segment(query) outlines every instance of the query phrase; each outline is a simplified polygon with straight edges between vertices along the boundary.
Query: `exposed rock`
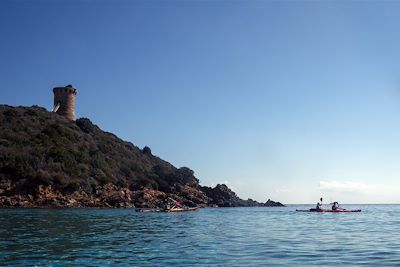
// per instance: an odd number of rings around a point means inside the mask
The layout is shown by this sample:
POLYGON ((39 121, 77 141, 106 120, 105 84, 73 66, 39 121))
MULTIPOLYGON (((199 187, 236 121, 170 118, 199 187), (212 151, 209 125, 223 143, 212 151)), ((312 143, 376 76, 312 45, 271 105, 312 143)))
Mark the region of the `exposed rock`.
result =
POLYGON ((208 204, 215 205, 219 207, 229 207, 242 206, 242 200, 231 190, 224 184, 218 184, 215 188, 205 187, 202 188, 205 193, 210 199, 208 204))
MULTIPOLYGON (((25 208, 40 207, 50 207, 57 208, 66 207, 70 208, 87 207, 126 208, 132 208, 136 207, 145 208, 158 208, 162 207, 168 198, 179 200, 183 205, 191 207, 229 207, 262 206, 270 207, 283 206, 280 202, 276 202, 269 200, 264 204, 251 199, 245 200, 241 199, 225 185, 218 185, 214 188, 206 188, 202 191, 188 186, 181 186, 173 193, 167 193, 148 188, 136 191, 132 191, 128 188, 121 188, 112 184, 106 184, 105 186, 97 188, 93 195, 82 191, 76 191, 71 194, 63 194, 50 186, 39 185, 35 191, 34 195, 28 194, 24 195, 18 194, 10 196, 5 195, 4 192, 0 195, 0 207, 21 207, 25 208)), ((14 187, 7 182, 9 189, 14 187)), ((4 188, 4 184, 0 184, 0 188, 4 188)))
POLYGON ((141 150, 133 144, 122 140, 110 133, 103 131, 88 119, 82 118, 73 122, 37 106, 29 107, 15 107, 0 105, 0 207, 113 207, 120 208, 143 207, 153 208, 162 207, 168 198, 174 199, 187 206, 194 207, 276 206, 282 204, 268 200, 265 204, 250 199, 246 200, 241 199, 225 185, 220 184, 213 188, 200 186, 199 181, 190 168, 184 167, 178 168, 152 154, 151 149, 146 146, 141 150))
POLYGON ((151 149, 147 146, 145 146, 142 150, 143 154, 150 155, 152 155, 151 149))
POLYGON ((209 199, 207 205, 211 207, 254 207, 258 206, 261 207, 266 207, 285 206, 279 202, 275 202, 268 199, 267 203, 261 203, 251 199, 244 200, 239 198, 237 195, 224 184, 218 184, 215 188, 207 187, 202 187, 202 190, 206 195, 209 199))
POLYGON ((281 204, 283 203, 273 201, 269 199, 268 199, 266 203, 265 202, 264 206, 269 207, 285 207, 285 205, 281 204))

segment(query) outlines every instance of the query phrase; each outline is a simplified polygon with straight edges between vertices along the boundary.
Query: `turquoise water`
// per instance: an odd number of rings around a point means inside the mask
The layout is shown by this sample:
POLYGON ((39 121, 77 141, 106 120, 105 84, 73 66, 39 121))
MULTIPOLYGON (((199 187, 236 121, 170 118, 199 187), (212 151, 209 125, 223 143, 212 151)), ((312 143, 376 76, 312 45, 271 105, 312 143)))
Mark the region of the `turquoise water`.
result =
POLYGON ((184 213, 137 213, 133 210, 113 209, 0 209, 0 266, 178 266, 308 266, 312 265, 333 266, 365 265, 374 266, 400 266, 400 205, 358 205, 345 207, 363 209, 362 213, 296 213, 295 208, 309 208, 309 206, 294 205, 284 208, 231 208, 203 209, 196 212, 184 213))

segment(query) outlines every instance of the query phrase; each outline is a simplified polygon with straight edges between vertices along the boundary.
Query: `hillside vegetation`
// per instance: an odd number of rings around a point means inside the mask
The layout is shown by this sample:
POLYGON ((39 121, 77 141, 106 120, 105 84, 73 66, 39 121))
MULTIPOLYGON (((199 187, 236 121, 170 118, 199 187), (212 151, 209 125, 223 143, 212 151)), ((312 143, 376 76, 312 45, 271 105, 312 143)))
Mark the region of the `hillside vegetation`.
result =
MULTIPOLYGON (((43 193, 47 198, 52 194, 58 200, 58 205, 65 206, 60 201, 61 196, 75 195, 75 199, 61 199, 75 206, 87 206, 82 199, 95 197, 100 198, 107 192, 115 197, 116 192, 120 192, 117 198, 122 198, 112 201, 104 200, 111 206, 119 205, 126 206, 155 206, 159 204, 151 198, 163 198, 170 196, 181 199, 189 205, 204 205, 235 206, 258 205, 261 204, 250 200, 241 200, 225 186, 219 185, 215 188, 202 187, 191 169, 186 167, 178 168, 152 154, 149 147, 139 148, 132 143, 123 141, 111 133, 105 132, 85 117, 72 122, 63 117, 37 106, 29 107, 11 107, 0 104, 0 196, 3 196, 3 206, 13 206, 12 198, 18 195, 20 200, 13 203, 30 203, 43 193), (132 204, 119 204, 128 202, 132 204)), ((93 200, 93 206, 104 206, 100 202, 93 200)))

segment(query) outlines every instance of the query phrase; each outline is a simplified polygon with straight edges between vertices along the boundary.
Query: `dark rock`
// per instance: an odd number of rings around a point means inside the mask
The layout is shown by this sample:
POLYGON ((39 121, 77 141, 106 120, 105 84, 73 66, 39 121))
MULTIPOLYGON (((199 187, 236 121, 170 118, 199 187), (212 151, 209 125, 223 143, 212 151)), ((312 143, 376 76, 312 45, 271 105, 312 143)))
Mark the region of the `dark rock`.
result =
POLYGON ((151 149, 147 146, 145 146, 142 150, 143 154, 148 155, 152 155, 151 149))
POLYGON ((281 204, 283 203, 273 201, 269 199, 268 199, 266 203, 265 202, 264 206, 269 207, 285 207, 285 205, 281 204))
POLYGON ((224 184, 219 184, 214 188, 206 187, 202 187, 203 191, 210 198, 208 204, 211 205, 215 205, 219 207, 229 207, 242 206, 242 200, 231 190, 224 184))

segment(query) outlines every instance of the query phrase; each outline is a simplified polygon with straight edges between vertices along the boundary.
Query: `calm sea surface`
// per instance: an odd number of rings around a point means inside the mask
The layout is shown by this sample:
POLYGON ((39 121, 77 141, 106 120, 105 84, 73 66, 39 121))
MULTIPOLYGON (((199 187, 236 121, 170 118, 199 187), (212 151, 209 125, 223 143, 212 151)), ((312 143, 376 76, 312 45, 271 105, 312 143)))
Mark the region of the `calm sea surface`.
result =
POLYGON ((360 213, 307 213, 295 212, 295 208, 309 208, 310 206, 292 205, 285 208, 231 208, 205 209, 189 213, 137 213, 133 210, 115 209, 6 209, 0 210, 0 266, 184 266, 308 266, 312 265, 335 266, 363 265, 378 266, 400 266, 400 205, 347 205, 346 208, 360 208, 364 211, 360 213))

